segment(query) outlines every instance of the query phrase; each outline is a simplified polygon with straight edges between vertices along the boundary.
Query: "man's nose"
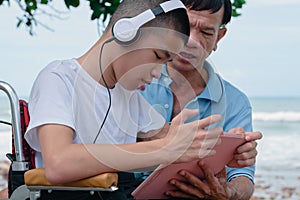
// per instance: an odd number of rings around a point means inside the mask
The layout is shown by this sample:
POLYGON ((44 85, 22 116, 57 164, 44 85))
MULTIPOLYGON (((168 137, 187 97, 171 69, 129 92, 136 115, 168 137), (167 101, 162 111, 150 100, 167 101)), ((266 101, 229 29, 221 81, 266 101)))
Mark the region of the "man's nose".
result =
POLYGON ((197 47, 201 46, 201 44, 199 40, 200 39, 196 37, 194 31, 191 31, 190 34, 188 41, 186 45, 187 48, 199 48, 197 47))

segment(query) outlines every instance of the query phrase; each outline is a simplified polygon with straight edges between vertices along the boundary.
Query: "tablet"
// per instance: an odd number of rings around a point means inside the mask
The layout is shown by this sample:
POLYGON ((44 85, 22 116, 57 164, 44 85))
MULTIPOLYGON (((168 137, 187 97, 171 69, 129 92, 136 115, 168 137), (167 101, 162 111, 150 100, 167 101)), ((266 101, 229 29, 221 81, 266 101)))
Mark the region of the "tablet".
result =
MULTIPOLYGON (((197 164, 199 160, 189 162, 172 164, 165 166, 161 165, 154 171, 132 192, 132 196, 136 199, 165 199, 169 198, 163 194, 167 191, 177 189, 167 182, 173 178, 184 181, 183 177, 177 173, 182 169, 184 169, 188 171, 201 178, 203 178, 204 174, 197 164)), ((204 158, 203 160, 208 166, 212 168, 215 174, 221 171, 233 157, 235 151, 237 147, 245 143, 244 135, 240 134, 225 134, 220 136, 222 141, 221 144, 215 146, 216 154, 212 156, 204 158)))

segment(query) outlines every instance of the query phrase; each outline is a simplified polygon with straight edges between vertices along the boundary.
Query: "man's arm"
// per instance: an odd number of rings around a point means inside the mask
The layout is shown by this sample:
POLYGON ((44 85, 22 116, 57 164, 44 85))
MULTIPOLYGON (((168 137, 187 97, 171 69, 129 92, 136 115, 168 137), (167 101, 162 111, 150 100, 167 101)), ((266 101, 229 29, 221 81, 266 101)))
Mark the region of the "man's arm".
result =
POLYGON ((229 191, 231 191, 230 198, 231 199, 237 200, 241 199, 242 200, 246 200, 250 199, 254 191, 254 185, 250 179, 246 177, 242 176, 240 176, 231 180, 228 184, 229 191))

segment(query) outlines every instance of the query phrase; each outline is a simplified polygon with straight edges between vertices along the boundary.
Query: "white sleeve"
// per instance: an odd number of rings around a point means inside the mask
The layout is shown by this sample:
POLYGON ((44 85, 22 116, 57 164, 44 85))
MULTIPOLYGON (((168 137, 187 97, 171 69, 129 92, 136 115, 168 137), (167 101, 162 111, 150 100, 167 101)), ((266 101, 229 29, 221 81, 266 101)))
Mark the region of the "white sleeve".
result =
POLYGON ((68 90, 67 83, 56 73, 43 70, 39 75, 36 80, 34 84, 30 95, 29 102, 29 106, 30 122, 26 133, 25 138, 31 147, 37 151, 40 151, 40 147, 36 131, 37 127, 46 124, 60 124, 68 126, 75 130, 75 128, 72 111, 72 97, 71 90, 68 90))

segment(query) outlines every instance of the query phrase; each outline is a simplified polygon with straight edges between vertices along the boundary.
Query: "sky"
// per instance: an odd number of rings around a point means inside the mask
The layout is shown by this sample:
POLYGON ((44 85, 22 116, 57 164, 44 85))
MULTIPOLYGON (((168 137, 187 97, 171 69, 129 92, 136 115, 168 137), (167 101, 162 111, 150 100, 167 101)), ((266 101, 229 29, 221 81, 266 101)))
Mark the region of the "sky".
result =
MULTIPOLYGON (((220 42, 217 51, 212 53, 209 60, 223 77, 243 91, 250 97, 300 97, 300 65, 298 60, 300 51, 300 22, 299 18, 300 8, 300 0, 247 0, 245 5, 241 11, 242 16, 233 18, 228 27, 227 35, 220 42)), ((40 16, 40 20, 55 31, 50 31, 40 26, 35 31, 35 36, 30 36, 24 27, 16 28, 17 18, 21 13, 13 0, 10 7, 0 6, 0 80, 5 81, 14 87, 18 95, 22 97, 28 97, 34 80, 40 70, 50 62, 57 59, 66 59, 80 56, 91 47, 99 37, 96 22, 90 20, 91 12, 86 1, 81 1, 82 5, 78 8, 72 8, 70 12, 62 6, 57 5, 64 13, 65 19, 61 20, 40 16)))

